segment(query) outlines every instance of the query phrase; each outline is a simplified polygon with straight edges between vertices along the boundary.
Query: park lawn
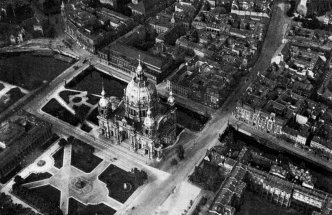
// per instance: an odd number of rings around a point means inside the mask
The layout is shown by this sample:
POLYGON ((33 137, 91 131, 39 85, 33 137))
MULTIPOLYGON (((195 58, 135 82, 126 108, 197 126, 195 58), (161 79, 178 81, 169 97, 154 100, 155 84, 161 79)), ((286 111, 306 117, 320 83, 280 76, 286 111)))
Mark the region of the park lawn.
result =
POLYGON ((53 203, 55 205, 61 206, 60 205, 60 201, 61 191, 60 191, 54 187, 50 185, 45 185, 47 186, 36 187, 38 188, 29 189, 32 191, 40 197, 44 199, 45 201, 53 203))
POLYGON ((91 105, 95 105, 99 102, 100 98, 100 97, 95 96, 91 94, 89 94, 87 95, 88 99, 87 102, 91 104, 91 105))
POLYGON ((98 108, 95 108, 89 115, 87 118, 87 120, 91 122, 96 125, 100 124, 98 123, 98 119, 97 117, 99 113, 98 112, 98 108))
POLYGON ((107 187, 109 191, 109 195, 110 197, 115 199, 120 202, 123 203, 133 194, 138 187, 137 187, 135 182, 135 178, 132 173, 126 171, 113 165, 110 165, 98 178, 107 185, 107 187), (127 191, 126 192, 123 188, 125 183, 129 183, 131 185, 131 189, 127 191))
POLYGON ((56 99, 52 98, 41 110, 57 118, 74 126, 77 126, 79 122, 78 118, 61 105, 56 99))

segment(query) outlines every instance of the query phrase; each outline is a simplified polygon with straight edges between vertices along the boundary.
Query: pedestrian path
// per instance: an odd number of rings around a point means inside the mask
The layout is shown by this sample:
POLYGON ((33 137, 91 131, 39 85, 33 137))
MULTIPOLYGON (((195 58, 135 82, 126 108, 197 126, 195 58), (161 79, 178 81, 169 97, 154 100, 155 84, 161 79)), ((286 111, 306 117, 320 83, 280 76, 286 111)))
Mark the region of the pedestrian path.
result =
POLYGON ((29 189, 31 189, 39 187, 48 185, 50 180, 48 179, 43 179, 45 180, 41 180, 37 181, 24 184, 23 186, 29 189))

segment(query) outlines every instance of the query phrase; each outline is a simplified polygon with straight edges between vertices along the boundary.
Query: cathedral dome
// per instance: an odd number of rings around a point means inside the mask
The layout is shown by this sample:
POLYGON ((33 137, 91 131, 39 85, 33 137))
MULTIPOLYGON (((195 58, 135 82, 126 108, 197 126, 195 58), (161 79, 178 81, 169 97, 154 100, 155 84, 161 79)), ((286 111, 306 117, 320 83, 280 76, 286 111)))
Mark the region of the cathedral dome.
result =
POLYGON ((135 106, 146 106, 146 107, 150 104, 156 101, 157 101, 157 91, 155 85, 148 81, 146 76, 144 74, 142 66, 140 62, 136 70, 136 74, 134 78, 129 82, 125 91, 125 99, 128 104, 135 106))

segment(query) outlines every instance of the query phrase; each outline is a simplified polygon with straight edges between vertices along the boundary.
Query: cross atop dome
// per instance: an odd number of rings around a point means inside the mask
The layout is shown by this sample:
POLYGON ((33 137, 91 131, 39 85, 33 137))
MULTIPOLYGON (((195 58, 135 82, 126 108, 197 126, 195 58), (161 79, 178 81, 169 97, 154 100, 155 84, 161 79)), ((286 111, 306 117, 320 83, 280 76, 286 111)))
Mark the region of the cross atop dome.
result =
POLYGON ((102 80, 102 87, 101 96, 104 97, 105 97, 106 93, 104 89, 104 85, 102 80))
POLYGON ((139 60, 138 58, 139 63, 136 69, 136 76, 139 77, 143 75, 143 69, 141 63, 141 58, 139 54, 139 60))
POLYGON ((175 24, 175 18, 174 13, 172 14, 171 23, 174 24, 175 24))
POLYGON ((109 103, 108 99, 106 97, 106 93, 104 89, 104 85, 102 80, 102 87, 101 98, 99 102, 99 106, 102 108, 107 108, 109 103))

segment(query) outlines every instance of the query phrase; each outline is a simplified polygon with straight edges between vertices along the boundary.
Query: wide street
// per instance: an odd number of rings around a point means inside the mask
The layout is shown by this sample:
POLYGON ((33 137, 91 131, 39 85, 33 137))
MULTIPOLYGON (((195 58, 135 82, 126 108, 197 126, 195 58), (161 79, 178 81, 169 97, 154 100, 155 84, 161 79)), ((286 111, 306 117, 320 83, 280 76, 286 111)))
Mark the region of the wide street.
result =
MULTIPOLYGON (((207 150, 218 143, 218 137, 224 130, 227 126, 228 120, 239 98, 256 76, 258 72, 266 70, 270 63, 271 58, 280 45, 283 37, 282 32, 283 27, 290 21, 285 14, 287 6, 283 3, 274 5, 273 14, 264 45, 260 56, 248 77, 242 79, 237 88, 229 97, 221 109, 212 114, 212 119, 208 122, 203 130, 194 136, 196 137, 189 142, 185 143, 185 159, 174 168, 169 165, 172 156, 168 157, 158 165, 154 165, 162 171, 169 172, 172 170, 170 175, 159 183, 151 184, 148 190, 144 190, 139 197, 134 199, 123 209, 118 211, 117 214, 134 214, 138 215, 147 214, 155 214, 155 210, 165 201, 179 183, 187 181, 188 177, 195 167, 204 157, 207 150)), ((80 130, 49 115, 44 113, 40 110, 56 89, 66 81, 68 81, 89 66, 89 62, 83 63, 84 59, 82 58, 77 63, 68 69, 50 83, 48 87, 34 98, 30 103, 26 105, 25 109, 49 122, 51 122, 55 131, 61 133, 68 135, 72 135, 94 146, 97 150, 104 151, 110 155, 116 157, 125 164, 129 163, 131 166, 135 164, 156 172, 160 171, 145 164, 145 159, 137 155, 118 145, 113 145, 103 139, 94 137, 80 130), (78 65, 78 69, 74 68, 78 65)), ((97 63, 95 57, 90 57, 92 64, 97 63)), ((85 58, 89 56, 84 55, 85 58)))

